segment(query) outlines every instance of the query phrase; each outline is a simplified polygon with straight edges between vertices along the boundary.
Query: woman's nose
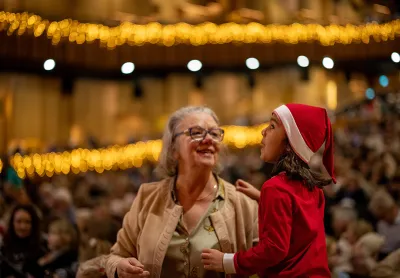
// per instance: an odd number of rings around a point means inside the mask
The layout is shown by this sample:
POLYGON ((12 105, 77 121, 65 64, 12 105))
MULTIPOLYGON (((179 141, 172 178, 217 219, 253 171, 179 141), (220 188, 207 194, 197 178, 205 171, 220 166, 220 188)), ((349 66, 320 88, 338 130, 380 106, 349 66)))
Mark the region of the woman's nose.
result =
POLYGON ((213 140, 210 134, 208 132, 202 141, 204 143, 208 143, 213 141, 213 140))

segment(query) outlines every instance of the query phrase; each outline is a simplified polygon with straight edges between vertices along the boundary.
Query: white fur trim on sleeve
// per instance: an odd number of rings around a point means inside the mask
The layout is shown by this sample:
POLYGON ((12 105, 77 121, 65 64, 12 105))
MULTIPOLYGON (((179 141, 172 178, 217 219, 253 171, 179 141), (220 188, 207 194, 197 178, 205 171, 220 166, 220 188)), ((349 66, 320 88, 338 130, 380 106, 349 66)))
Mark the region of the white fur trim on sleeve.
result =
POLYGON ((236 271, 234 263, 234 253, 225 253, 223 259, 224 272, 227 274, 236 274, 236 271))

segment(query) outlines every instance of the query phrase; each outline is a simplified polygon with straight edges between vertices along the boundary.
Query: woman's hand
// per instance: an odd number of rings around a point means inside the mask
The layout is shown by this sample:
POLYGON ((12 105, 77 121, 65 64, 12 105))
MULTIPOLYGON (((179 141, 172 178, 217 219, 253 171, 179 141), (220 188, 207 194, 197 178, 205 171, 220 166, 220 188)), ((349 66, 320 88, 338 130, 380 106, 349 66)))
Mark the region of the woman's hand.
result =
POLYGON ((131 257, 133 258, 126 258, 120 261, 117 266, 117 274, 118 278, 131 278, 146 277, 150 277, 150 273, 149 272, 144 270, 144 266, 135 258, 131 257))
POLYGON ((202 253, 202 262, 204 265, 204 269, 219 272, 224 272, 223 261, 224 253, 214 249, 204 249, 202 253))
POLYGON ((251 184, 243 180, 240 179, 236 181, 236 187, 237 191, 241 192, 246 195, 252 199, 257 201, 257 203, 260 199, 260 191, 257 189, 251 184))

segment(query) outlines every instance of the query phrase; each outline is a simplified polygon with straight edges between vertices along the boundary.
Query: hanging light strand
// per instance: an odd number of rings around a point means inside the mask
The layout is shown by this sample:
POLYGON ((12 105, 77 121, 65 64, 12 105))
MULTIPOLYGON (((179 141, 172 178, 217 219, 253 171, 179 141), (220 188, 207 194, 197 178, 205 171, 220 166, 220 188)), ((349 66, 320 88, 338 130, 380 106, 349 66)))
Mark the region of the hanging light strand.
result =
MULTIPOLYGON (((140 142, 123 146, 114 146, 106 148, 96 149, 76 149, 69 152, 50 153, 40 154, 38 153, 26 155, 17 154, 12 157, 10 162, 20 178, 37 175, 51 177, 56 174, 67 174, 72 173, 77 174, 82 172, 93 171, 100 173, 111 170, 123 170, 134 167, 141 167, 144 161, 157 162, 162 146, 161 140, 151 140, 153 141, 140 142)), ((251 127, 231 126, 224 127, 225 133, 224 142, 228 147, 243 148, 259 144, 262 138, 261 131, 268 125, 263 125, 251 127)), ((0 159, 0 173, 2 166, 0 159)))
POLYGON ((210 44, 245 43, 259 43, 263 44, 276 43, 295 44, 313 42, 318 42, 325 46, 337 44, 368 43, 372 40, 377 42, 393 40, 400 35, 400 20, 396 20, 386 23, 369 23, 362 25, 339 25, 333 24, 325 26, 317 24, 302 24, 296 23, 289 25, 264 25, 257 23, 242 24, 232 23, 227 23, 219 25, 208 22, 197 25, 192 25, 185 23, 179 23, 171 25, 163 25, 156 22, 140 25, 124 22, 114 28, 100 24, 88 23, 81 23, 77 20, 67 19, 59 21, 51 21, 44 19, 37 15, 26 13, 12 13, 1 11, 0 16, 0 30, 6 31, 8 35, 22 35, 26 33, 39 37, 45 34, 55 45, 59 44, 63 39, 76 44, 92 43, 99 40, 101 46, 113 49, 121 45, 128 44, 134 46, 141 46, 145 44, 155 44, 169 47, 180 44, 184 44, 196 46, 210 44))

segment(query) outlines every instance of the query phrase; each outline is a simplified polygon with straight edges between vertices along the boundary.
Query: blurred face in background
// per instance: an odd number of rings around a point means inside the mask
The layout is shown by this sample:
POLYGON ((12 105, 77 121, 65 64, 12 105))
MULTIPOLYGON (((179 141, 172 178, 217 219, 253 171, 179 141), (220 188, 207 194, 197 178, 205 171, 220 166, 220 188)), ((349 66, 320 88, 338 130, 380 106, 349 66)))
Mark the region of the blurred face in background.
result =
POLYGON ((44 207, 50 208, 52 207, 54 199, 53 198, 52 191, 53 191, 52 187, 48 184, 42 184, 39 188, 39 195, 43 204, 46 206, 44 207))
POLYGON ((50 231, 48 235, 48 240, 47 238, 48 244, 48 248, 51 250, 56 250, 61 248, 62 247, 62 243, 61 238, 59 234, 53 231, 50 231))
POLYGON ((176 150, 175 154, 181 168, 184 165, 193 168, 198 168, 198 167, 211 169, 216 166, 219 158, 220 145, 223 137, 221 130, 212 116, 207 113, 192 113, 185 117, 178 126, 178 130, 175 136, 176 150))
POLYGON ((32 219, 30 215, 26 210, 20 209, 15 212, 13 223, 14 229, 17 236, 22 239, 22 238, 26 238, 30 236, 32 227, 32 219))
POLYGON ((263 130, 262 133, 263 138, 261 144, 261 154, 260 158, 266 162, 273 163, 277 162, 279 158, 283 153, 287 145, 286 134, 283 126, 280 121, 275 114, 273 114, 270 122, 268 127, 263 130))

